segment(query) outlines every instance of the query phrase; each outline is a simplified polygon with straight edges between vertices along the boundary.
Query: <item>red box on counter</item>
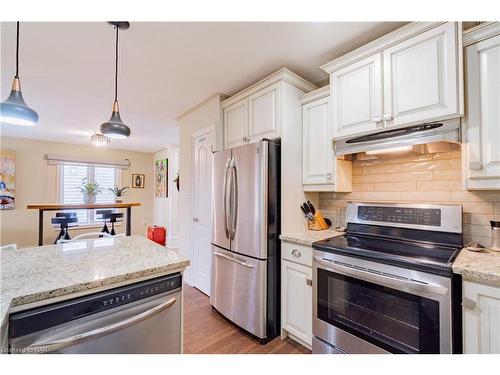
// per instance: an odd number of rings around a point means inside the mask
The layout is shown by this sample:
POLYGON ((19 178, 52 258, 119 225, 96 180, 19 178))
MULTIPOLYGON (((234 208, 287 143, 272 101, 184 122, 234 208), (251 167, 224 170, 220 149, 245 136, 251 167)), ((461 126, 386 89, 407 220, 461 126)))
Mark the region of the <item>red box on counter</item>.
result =
POLYGON ((154 225, 156 226, 148 226, 148 239, 149 239, 163 246, 167 245, 166 244, 166 229, 165 227, 161 227, 154 225))

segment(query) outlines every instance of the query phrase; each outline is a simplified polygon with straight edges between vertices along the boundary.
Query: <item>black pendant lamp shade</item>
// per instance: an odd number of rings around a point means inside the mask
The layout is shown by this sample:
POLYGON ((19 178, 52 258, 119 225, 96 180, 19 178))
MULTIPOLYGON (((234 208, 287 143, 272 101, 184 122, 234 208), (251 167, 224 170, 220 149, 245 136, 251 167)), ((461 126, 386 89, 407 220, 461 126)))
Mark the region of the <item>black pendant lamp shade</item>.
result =
POLYGON ((4 102, 0 103, 0 122, 3 124, 26 126, 34 126, 38 121, 39 117, 36 111, 30 108, 25 102, 21 91, 21 87, 18 72, 19 74, 19 22, 17 22, 16 39, 16 72, 9 97, 4 102))
POLYGON ((115 94, 111 118, 106 122, 101 125, 100 130, 102 134, 110 138, 117 139, 124 139, 130 136, 131 132, 129 127, 123 123, 120 116, 117 95, 118 69, 118 35, 119 29, 125 30, 129 28, 129 22, 108 22, 115 27, 116 31, 115 54, 115 94))

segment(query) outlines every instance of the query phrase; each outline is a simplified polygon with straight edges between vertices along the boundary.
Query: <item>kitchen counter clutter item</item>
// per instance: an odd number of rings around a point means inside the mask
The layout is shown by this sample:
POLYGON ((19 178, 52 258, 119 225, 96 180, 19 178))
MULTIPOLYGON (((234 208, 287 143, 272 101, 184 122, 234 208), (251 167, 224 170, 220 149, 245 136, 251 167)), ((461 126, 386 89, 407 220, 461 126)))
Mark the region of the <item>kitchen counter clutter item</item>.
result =
POLYGON ((332 224, 329 219, 325 219, 321 213, 315 209, 314 205, 309 201, 302 203, 300 208, 304 214, 306 219, 308 220, 307 224, 309 230, 313 230, 317 231, 324 230, 328 229, 332 224))
POLYGON ((461 251, 455 260, 452 267, 454 273, 462 275, 462 279, 483 283, 492 284, 500 287, 500 252, 493 251, 487 248, 480 252, 472 252, 464 250, 461 251))
POLYGON ((323 240, 328 238, 340 236, 345 233, 330 229, 321 231, 305 230, 301 232, 283 233, 280 235, 280 239, 287 242, 292 243, 308 246, 312 246, 314 242, 323 240))
POLYGON ((141 206, 141 203, 135 202, 129 202, 131 203, 95 204, 29 204, 26 209, 35 209, 39 210, 39 224, 38 245, 41 246, 43 245, 43 225, 44 221, 43 217, 45 211, 57 211, 68 210, 87 209, 91 209, 116 208, 114 209, 122 208, 126 208, 126 235, 129 236, 131 235, 131 207, 141 206))
POLYGON ((461 353, 462 347, 460 312, 461 288, 460 277, 452 273, 452 263, 462 247, 462 207, 457 205, 434 205, 371 203, 348 203, 346 212, 347 230, 345 235, 313 243, 313 337, 312 347, 313 353, 347 353, 354 354, 383 353, 461 353))
POLYGON ((490 247, 490 250, 500 252, 500 221, 490 221, 492 233, 492 238, 490 247))
POLYGON ((123 285, 182 271, 190 264, 189 260, 141 236, 131 236, 129 237, 110 237, 91 240, 78 241, 40 247, 33 247, 14 250, 2 250, 1 301, 0 322, 5 323, 5 319, 9 314, 75 297, 75 293, 88 294, 123 285))

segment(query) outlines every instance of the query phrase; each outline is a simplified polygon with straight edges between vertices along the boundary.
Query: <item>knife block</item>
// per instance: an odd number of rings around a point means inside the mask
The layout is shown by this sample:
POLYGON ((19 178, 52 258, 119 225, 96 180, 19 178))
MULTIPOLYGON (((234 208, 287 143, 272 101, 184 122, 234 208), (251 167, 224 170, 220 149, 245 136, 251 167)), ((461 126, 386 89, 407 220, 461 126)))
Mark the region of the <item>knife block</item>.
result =
POLYGON ((314 215, 314 222, 308 221, 308 229, 311 230, 319 231, 323 230, 328 229, 328 226, 324 219, 324 218, 320 211, 317 211, 314 215))

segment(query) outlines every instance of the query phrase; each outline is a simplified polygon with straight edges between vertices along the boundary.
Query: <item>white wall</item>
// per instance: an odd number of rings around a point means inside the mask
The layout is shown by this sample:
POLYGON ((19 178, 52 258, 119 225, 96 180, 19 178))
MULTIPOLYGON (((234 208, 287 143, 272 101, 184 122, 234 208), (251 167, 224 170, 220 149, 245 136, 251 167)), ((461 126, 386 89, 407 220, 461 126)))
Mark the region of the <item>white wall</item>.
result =
MULTIPOLYGON (((177 119, 180 131, 179 159, 180 179, 179 220, 179 247, 180 253, 192 259, 191 237, 192 233, 192 213, 193 153, 192 134, 198 131, 214 126, 218 135, 222 125, 220 104, 222 97, 219 95, 213 95, 203 102, 177 119)), ((192 283, 193 277, 193 267, 189 267, 185 274, 185 282, 192 283)), ((220 148, 220 138, 215 134, 217 140, 217 144, 220 148)))
POLYGON ((173 144, 164 149, 154 154, 154 160, 168 159, 168 197, 166 198, 154 197, 154 216, 153 223, 158 226, 164 226, 167 230, 167 248, 176 249, 178 248, 179 227, 178 218, 178 198, 179 196, 174 179, 179 169, 179 146, 173 144))
POLYGON ((309 200, 314 204, 316 208, 319 206, 319 193, 313 192, 304 193, 302 183, 303 179, 302 170, 302 154, 303 146, 302 139, 303 135, 302 130, 302 107, 300 99, 304 93, 299 89, 285 82, 283 86, 284 101, 283 120, 281 139, 281 233, 290 234, 296 232, 300 232, 306 229, 306 221, 300 207, 303 202, 309 200))

